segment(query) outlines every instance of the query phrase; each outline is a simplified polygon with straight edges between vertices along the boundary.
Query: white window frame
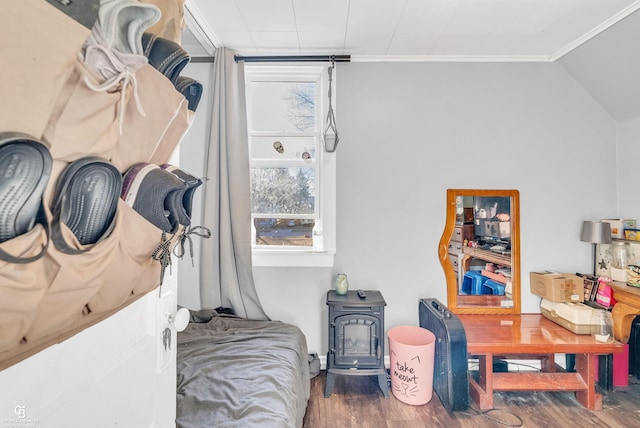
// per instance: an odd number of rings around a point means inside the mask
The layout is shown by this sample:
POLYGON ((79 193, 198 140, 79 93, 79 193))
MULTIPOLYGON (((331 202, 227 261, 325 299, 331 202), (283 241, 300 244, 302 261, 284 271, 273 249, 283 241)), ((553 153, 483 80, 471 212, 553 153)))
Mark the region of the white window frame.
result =
MULTIPOLYGON (((253 218, 251 220, 252 257, 254 266, 289 267, 333 267, 336 248, 336 154, 324 151, 322 138, 328 107, 328 64, 293 64, 289 65, 260 63, 261 65, 245 64, 245 79, 247 83, 255 81, 316 81, 316 100, 318 120, 316 122, 318 126, 314 133, 317 142, 316 149, 316 199, 318 218, 313 230, 314 247, 260 247, 255 244, 256 233, 253 218)), ((334 68, 332 75, 332 104, 335 112, 335 89, 336 73, 334 68)), ((247 90, 247 106, 250 106, 250 91, 247 90)), ((248 120, 249 136, 252 136, 249 116, 248 120)))

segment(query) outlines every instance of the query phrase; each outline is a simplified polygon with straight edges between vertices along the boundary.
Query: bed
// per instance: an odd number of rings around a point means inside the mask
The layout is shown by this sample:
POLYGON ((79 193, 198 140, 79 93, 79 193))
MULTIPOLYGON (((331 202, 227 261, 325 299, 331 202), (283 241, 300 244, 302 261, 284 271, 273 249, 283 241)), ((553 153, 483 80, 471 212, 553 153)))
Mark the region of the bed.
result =
POLYGON ((298 428, 302 427, 310 390, 309 360, 305 336, 297 327, 278 321, 249 320, 211 310, 192 312, 191 321, 186 329, 178 334, 177 357, 177 406, 176 427, 181 428, 224 427, 285 427, 298 428))

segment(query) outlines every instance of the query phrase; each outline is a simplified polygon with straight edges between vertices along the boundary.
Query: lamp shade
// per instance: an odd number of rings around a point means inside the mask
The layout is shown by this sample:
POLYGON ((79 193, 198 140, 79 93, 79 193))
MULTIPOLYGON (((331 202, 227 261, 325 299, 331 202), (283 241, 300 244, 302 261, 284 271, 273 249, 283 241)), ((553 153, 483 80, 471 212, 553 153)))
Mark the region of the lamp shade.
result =
POLYGON ((583 221, 581 232, 581 241, 586 242, 594 243, 609 244, 612 242, 611 237, 611 229, 610 224, 605 222, 591 221, 583 221))

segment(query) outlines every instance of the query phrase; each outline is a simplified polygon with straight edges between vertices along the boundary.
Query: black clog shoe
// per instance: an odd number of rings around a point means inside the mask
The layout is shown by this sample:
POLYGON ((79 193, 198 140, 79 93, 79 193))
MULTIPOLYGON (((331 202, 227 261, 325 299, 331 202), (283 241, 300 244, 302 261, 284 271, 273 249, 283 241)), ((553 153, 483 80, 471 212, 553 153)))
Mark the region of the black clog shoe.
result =
POLYGON ((52 158, 47 147, 33 137, 23 133, 15 132, 1 132, 0 137, 0 242, 4 242, 26 233, 38 223, 42 224, 47 234, 47 242, 42 251, 35 256, 24 258, 10 255, 0 249, 0 259, 16 263, 24 263, 34 261, 41 257, 46 250, 48 243, 48 227, 42 204, 43 195, 50 177, 52 165, 52 158))
POLYGON ((80 244, 84 246, 97 243, 109 236, 114 226, 118 202, 122 186, 122 176, 116 167, 108 161, 99 157, 85 157, 72 162, 64 169, 57 182, 52 210, 53 217, 51 226, 53 243, 60 251, 70 254, 76 254, 89 251, 91 247, 83 249, 74 248, 64 240, 60 227, 64 223, 72 232, 80 244))

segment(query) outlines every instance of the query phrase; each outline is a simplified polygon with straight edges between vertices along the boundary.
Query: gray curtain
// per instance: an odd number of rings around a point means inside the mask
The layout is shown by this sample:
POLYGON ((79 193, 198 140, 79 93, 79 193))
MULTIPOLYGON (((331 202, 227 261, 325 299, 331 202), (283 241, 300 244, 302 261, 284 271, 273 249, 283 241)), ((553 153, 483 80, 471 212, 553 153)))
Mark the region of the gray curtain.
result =
POLYGON ((263 310, 255 289, 252 267, 250 217, 250 190, 248 140, 244 77, 244 63, 235 63, 234 52, 220 47, 216 52, 214 66, 213 110, 208 148, 205 154, 205 181, 203 187, 203 223, 211 229, 212 237, 201 241, 200 278, 200 298, 202 308, 211 309, 221 306, 233 308, 238 316, 253 319, 269 319, 263 310))

